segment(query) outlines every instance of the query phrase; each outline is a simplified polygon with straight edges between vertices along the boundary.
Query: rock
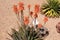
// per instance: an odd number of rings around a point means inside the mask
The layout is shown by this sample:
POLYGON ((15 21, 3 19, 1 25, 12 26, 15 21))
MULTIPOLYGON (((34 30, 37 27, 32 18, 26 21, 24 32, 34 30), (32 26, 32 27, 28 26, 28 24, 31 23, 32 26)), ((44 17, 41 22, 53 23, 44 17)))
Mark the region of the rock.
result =
POLYGON ((59 34, 60 32, 60 22, 58 22, 57 26, 56 24, 56 29, 59 34))

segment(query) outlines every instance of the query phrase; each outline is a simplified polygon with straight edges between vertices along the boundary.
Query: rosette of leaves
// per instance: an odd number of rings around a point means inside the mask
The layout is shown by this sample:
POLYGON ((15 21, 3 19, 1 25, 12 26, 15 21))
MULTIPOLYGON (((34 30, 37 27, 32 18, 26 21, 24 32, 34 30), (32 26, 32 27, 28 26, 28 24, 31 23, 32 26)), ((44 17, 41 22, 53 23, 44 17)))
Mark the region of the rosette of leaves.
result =
POLYGON ((25 28, 23 27, 21 27, 20 26, 19 31, 14 30, 16 29, 12 29, 12 34, 7 33, 11 36, 11 38, 14 40, 43 40, 44 38, 44 37, 48 36, 49 33, 47 29, 46 31, 46 28, 42 27, 41 29, 36 28, 36 31, 33 27, 29 27, 29 26, 25 28))
POLYGON ((60 4, 58 0, 47 0, 47 3, 43 4, 42 7, 42 11, 45 16, 52 17, 59 17, 60 15, 60 4))

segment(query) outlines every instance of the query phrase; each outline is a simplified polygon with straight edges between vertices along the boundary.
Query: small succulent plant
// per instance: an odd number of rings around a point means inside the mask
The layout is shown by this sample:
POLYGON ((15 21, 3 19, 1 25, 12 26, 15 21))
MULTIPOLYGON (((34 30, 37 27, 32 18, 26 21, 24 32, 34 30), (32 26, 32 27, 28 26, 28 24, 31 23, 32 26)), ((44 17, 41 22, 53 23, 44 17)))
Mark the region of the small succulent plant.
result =
POLYGON ((55 17, 59 17, 60 15, 60 2, 57 0, 47 0, 47 3, 43 4, 42 5, 42 11, 45 16, 55 18, 55 17))

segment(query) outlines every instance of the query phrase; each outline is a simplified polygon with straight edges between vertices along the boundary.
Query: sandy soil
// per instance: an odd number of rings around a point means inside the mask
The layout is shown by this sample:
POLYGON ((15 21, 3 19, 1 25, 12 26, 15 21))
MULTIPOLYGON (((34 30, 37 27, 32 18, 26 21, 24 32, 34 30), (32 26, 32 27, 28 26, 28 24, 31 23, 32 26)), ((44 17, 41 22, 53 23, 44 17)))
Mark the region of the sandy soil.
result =
MULTIPOLYGON (((27 10, 24 11, 25 15, 28 14, 27 5, 27 4, 31 4, 32 5, 32 9, 30 10, 34 10, 33 9, 34 4, 40 4, 41 5, 45 2, 47 1, 44 0, 0 0, 0 40, 9 40, 6 38, 10 38, 7 33, 9 33, 7 32, 11 33, 11 28, 19 29, 18 28, 17 19, 15 14, 14 13, 12 9, 12 7, 14 4, 18 4, 19 1, 23 1, 25 5, 25 9, 27 10)), ((50 34, 49 35, 45 40, 60 40, 60 34, 56 32, 56 27, 55 29, 56 24, 60 21, 60 18, 53 18, 55 19, 49 18, 49 20, 45 26, 45 27, 49 29, 50 34)), ((42 20, 44 16, 40 14, 39 19, 38 17, 39 22, 43 24, 43 21, 42 20)))

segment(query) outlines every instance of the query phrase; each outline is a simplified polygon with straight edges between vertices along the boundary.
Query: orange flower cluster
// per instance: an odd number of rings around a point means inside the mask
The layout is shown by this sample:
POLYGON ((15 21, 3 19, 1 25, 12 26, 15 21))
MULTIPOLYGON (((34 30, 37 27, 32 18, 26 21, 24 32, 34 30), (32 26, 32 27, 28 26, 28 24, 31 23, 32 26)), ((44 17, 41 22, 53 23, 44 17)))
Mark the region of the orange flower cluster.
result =
POLYGON ((39 5, 35 5, 35 7, 34 12, 37 13, 40 11, 40 7, 39 9, 40 6, 39 5))
POLYGON ((48 20, 48 18, 46 17, 44 17, 44 20, 43 20, 45 24, 48 20))
POLYGON ((34 18, 37 18, 38 16, 35 12, 33 15, 34 18))
POLYGON ((13 11, 16 13, 18 13, 18 10, 21 10, 19 11, 24 10, 24 6, 23 2, 19 2, 18 6, 20 7, 17 7, 17 5, 13 5, 13 11))
POLYGON ((19 10, 24 10, 24 3, 23 2, 19 2, 19 10))
POLYGON ((24 24, 27 25, 28 25, 29 21, 29 17, 28 16, 24 16, 24 24))
POLYGON ((40 6, 36 4, 34 8, 34 12, 33 17, 36 18, 38 17, 38 14, 40 10, 39 8, 40 6))
POLYGON ((30 13, 30 16, 34 15, 33 14, 32 10, 30 13))
POLYGON ((17 5, 13 5, 13 11, 16 13, 18 13, 18 10, 17 5))
POLYGON ((42 24, 38 24, 38 28, 41 28, 42 26, 42 24))

